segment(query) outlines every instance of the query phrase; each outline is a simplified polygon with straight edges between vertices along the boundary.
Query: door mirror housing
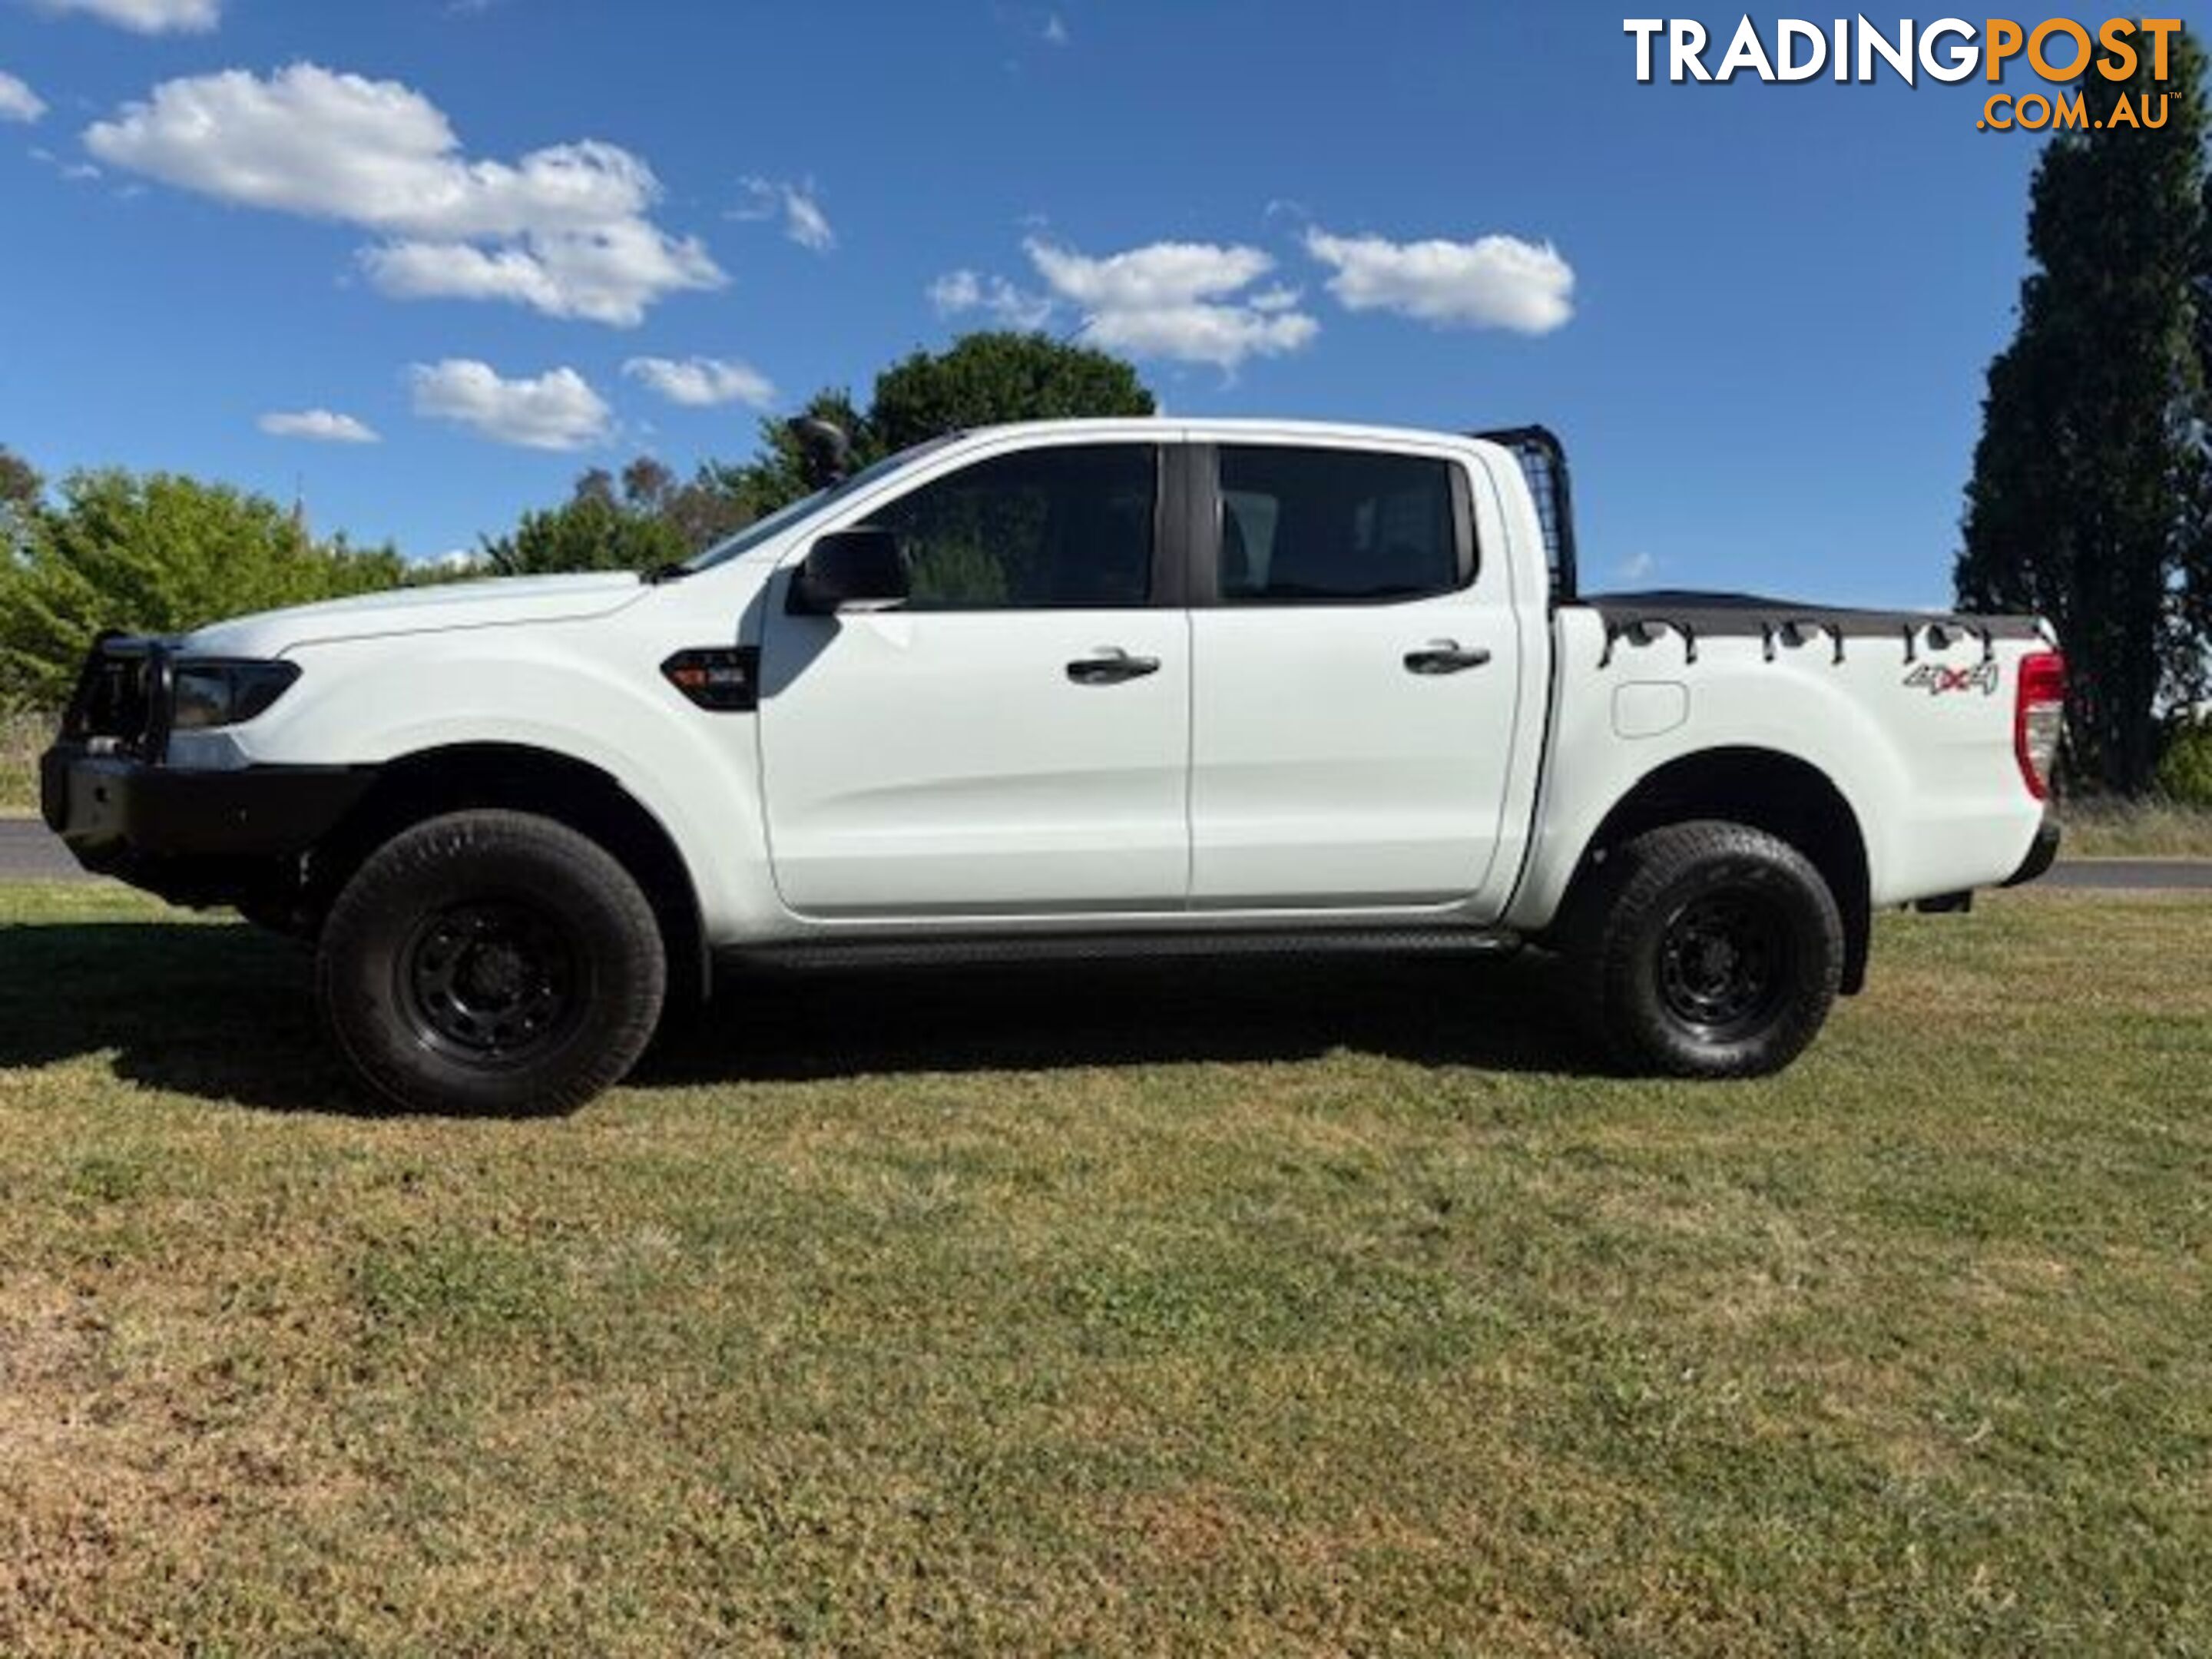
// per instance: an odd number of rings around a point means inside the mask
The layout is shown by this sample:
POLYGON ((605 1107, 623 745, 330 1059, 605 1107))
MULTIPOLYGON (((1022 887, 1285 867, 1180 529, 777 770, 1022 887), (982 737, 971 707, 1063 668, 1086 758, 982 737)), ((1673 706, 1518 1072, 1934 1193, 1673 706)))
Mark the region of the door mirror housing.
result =
POLYGON ((815 541, 793 574, 788 591, 787 611, 795 614, 832 616, 842 610, 881 608, 905 601, 910 594, 910 578, 895 533, 876 527, 859 527, 825 534, 815 541))

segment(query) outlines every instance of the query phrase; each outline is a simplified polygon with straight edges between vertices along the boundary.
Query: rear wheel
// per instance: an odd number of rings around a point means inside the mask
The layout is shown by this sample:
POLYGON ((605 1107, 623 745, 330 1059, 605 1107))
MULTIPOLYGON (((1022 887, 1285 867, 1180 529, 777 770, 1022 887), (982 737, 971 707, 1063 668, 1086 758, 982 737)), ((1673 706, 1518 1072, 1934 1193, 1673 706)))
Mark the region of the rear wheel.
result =
POLYGON ((1643 834, 1611 854, 1577 902, 1568 941, 1584 1010, 1614 1056, 1636 1069, 1691 1077, 1751 1077, 1780 1071, 1801 1053, 1823 1025, 1840 982, 1845 939, 1838 908, 1820 873, 1794 848, 1764 830, 1711 820, 1667 826, 1643 834))
POLYGON ((569 1111, 625 1076, 654 1032, 665 996, 666 963, 651 905, 625 868, 595 842, 550 819, 511 811, 480 811, 443 815, 406 830, 372 854, 339 894, 320 933, 317 981, 325 1018, 361 1080, 383 1099, 410 1110, 514 1115, 569 1111))

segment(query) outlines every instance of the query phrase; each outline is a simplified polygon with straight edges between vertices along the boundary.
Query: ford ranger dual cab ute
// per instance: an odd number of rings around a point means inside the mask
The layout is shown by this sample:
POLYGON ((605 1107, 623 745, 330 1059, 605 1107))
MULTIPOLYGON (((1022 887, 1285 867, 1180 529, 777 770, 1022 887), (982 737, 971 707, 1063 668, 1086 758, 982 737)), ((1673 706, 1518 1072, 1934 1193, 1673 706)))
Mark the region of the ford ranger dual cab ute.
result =
POLYGON ((1620 1063, 1653 1073, 1715 1078, 1771 1073, 1794 1060, 1863 974, 1877 907, 1963 908, 1973 889, 2033 878, 2056 853, 2048 787, 2062 719, 2063 661, 2037 618, 1881 612, 1697 593, 1579 594, 1565 458, 1540 428, 1477 436, 1288 422, 1112 420, 1018 425, 949 435, 851 474, 678 567, 426 586, 252 616, 168 638, 106 636, 94 646, 41 776, 44 815, 83 863, 188 905, 226 904, 314 941, 316 993, 338 1047, 368 1090, 407 1109, 507 1113, 570 1109, 626 1075, 674 998, 697 999, 726 964, 1295 948, 1551 947, 1568 958, 1576 1000, 1620 1063))

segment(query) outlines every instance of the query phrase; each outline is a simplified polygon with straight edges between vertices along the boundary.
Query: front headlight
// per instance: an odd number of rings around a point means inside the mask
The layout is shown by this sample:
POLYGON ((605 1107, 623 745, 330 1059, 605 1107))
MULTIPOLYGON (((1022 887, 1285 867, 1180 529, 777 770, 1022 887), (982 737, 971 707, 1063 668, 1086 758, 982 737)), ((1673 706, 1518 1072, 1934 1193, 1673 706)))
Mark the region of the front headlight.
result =
POLYGON ((173 665, 171 729, 174 731, 207 730, 244 723, 264 713, 299 678, 300 668, 289 661, 221 661, 185 659, 173 665))

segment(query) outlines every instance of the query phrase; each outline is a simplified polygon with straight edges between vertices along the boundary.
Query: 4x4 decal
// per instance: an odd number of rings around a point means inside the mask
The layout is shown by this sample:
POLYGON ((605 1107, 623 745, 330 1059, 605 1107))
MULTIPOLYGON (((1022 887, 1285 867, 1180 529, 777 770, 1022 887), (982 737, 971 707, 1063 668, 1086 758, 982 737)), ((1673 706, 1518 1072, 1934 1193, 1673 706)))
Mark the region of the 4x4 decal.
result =
POLYGON ((1966 667, 1951 667, 1936 664, 1923 664, 1911 670, 1903 678, 1905 687, 1924 690, 1932 696, 1979 689, 1986 696, 1994 696, 1999 689, 2000 665, 1994 661, 1984 661, 1966 667))

